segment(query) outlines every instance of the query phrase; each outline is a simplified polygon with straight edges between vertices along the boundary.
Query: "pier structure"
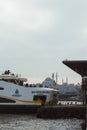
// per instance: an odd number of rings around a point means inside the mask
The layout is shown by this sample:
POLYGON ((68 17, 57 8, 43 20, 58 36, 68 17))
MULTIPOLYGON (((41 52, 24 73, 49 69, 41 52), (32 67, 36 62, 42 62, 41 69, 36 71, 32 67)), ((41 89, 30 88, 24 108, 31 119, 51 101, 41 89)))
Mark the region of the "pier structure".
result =
POLYGON ((81 94, 83 106, 85 106, 85 130, 87 126, 87 60, 73 61, 69 61, 67 60, 62 62, 77 73, 81 75, 82 79, 81 90, 81 94))
POLYGON ((84 106, 87 105, 87 61, 85 60, 81 60, 77 61, 79 60, 75 61, 69 61, 67 60, 62 62, 70 68, 77 73, 81 75, 82 79, 81 88, 81 93, 82 103, 84 106))

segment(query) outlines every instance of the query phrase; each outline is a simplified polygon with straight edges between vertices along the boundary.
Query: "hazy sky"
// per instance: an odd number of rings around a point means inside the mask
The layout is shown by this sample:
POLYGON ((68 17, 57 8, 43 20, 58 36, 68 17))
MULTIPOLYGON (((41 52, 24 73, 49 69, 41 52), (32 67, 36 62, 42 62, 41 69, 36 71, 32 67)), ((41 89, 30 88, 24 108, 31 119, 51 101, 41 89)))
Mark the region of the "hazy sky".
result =
POLYGON ((29 78, 30 82, 42 82, 45 78, 50 76, 51 78, 51 73, 58 73, 58 76, 60 81, 60 83, 62 78, 68 77, 69 78, 69 82, 73 82, 77 83, 81 81, 81 77, 66 66, 61 62, 66 59, 71 60, 87 60, 87 0, 1 0, 0 3, 0 71, 3 71, 9 69, 13 72, 16 73, 24 75, 22 76, 26 76, 29 78))

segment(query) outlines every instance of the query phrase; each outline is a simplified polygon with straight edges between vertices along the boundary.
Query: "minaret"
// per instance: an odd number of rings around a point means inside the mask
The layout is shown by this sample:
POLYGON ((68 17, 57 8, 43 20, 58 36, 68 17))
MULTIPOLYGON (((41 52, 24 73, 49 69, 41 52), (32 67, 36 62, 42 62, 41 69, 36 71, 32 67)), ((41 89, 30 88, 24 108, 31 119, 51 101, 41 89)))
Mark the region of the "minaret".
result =
POLYGON ((54 73, 52 73, 52 79, 54 82, 54 73))
POLYGON ((52 88, 54 85, 54 73, 52 73, 52 88))
POLYGON ((64 79, 62 77, 62 84, 64 84, 64 79))
POLYGON ((58 76, 56 72, 56 83, 58 83, 58 76))
POLYGON ((68 85, 68 78, 66 76, 66 82, 68 85))

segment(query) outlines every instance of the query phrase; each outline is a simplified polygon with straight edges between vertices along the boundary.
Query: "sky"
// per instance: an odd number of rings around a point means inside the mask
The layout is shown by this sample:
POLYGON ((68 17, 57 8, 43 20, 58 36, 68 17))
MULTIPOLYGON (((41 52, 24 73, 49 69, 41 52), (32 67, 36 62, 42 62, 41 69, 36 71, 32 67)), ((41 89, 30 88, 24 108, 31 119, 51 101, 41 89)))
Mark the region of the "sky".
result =
POLYGON ((87 60, 87 0, 0 0, 0 72, 2 72, 9 69, 13 73, 20 74, 28 78, 30 83, 36 83, 41 82, 47 77, 51 77, 52 73, 56 74, 57 72, 58 76, 58 82, 61 83, 62 79, 65 81, 67 76, 70 83, 76 83, 81 82, 81 76, 76 73, 63 64, 62 61, 67 59, 70 60, 87 60))

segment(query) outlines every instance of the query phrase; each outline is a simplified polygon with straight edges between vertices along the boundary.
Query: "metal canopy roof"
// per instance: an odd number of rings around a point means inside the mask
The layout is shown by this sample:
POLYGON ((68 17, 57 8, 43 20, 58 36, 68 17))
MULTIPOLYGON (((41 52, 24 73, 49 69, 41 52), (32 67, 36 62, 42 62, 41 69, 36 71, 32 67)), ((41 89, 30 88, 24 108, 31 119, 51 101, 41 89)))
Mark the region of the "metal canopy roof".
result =
POLYGON ((83 60, 79 61, 81 60, 75 61, 71 61, 65 60, 67 61, 63 61, 63 63, 73 70, 79 74, 83 77, 83 76, 87 76, 87 60, 83 60))

